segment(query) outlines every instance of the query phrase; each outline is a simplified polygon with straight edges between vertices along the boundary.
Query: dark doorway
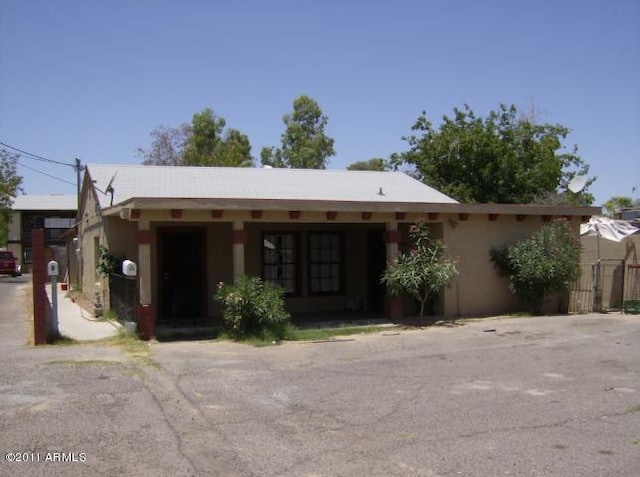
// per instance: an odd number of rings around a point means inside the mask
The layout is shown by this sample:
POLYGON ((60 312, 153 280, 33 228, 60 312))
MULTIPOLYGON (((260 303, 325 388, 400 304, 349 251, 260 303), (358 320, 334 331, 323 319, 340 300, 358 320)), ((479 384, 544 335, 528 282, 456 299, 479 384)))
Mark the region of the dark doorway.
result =
POLYGON ((171 326, 190 326, 199 325, 203 323, 207 314, 206 297, 206 267, 205 228, 159 228, 158 233, 159 296, 159 323, 171 326))
POLYGON ((367 298, 368 311, 373 312, 384 312, 384 307, 385 288, 380 279, 386 267, 386 247, 384 241, 384 229, 376 229, 368 232, 367 240, 368 286, 368 300, 367 298))

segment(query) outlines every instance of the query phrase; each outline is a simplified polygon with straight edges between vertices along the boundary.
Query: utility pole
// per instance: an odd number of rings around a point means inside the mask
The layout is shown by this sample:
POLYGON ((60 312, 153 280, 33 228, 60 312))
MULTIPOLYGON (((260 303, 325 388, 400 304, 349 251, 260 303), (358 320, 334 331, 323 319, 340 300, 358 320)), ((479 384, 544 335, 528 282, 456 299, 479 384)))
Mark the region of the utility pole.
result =
POLYGON ((79 158, 75 158, 75 164, 74 169, 76 170, 77 180, 77 207, 81 206, 80 205, 80 201, 81 173, 82 169, 81 162, 79 158))

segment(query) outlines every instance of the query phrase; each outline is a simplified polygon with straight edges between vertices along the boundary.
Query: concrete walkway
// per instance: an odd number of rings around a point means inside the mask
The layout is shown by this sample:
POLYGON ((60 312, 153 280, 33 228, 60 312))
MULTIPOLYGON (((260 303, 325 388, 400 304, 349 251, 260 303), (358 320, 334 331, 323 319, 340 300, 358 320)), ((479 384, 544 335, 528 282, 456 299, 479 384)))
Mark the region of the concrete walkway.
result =
MULTIPOLYGON (((87 341, 98 340, 115 336, 122 327, 120 323, 116 321, 106 320, 96 320, 91 313, 81 307, 70 299, 67 291, 62 291, 59 283, 57 296, 58 306, 58 328, 61 335, 77 341, 87 341)), ((45 287, 50 304, 52 299, 52 288, 50 283, 47 283, 45 287)))

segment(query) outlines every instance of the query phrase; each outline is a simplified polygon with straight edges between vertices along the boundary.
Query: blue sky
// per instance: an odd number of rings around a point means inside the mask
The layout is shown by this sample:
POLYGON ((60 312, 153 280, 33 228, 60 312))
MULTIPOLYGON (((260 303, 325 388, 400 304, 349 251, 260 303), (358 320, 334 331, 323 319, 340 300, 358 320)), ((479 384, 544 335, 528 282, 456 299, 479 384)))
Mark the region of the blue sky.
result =
MULTIPOLYGON (((402 139, 423 109, 434 122, 466 103, 482 116, 502 103, 515 104, 524 112, 534 107, 541 122, 559 123, 572 129, 566 146, 578 145, 581 157, 591 166, 590 174, 599 178, 591 188, 599 205, 615 194, 640 197, 640 2, 636 0, 547 1, 365 1, 190 1, 112 0, 108 2, 0 0, 0 142, 61 162, 138 163, 134 150, 150 146, 149 132, 158 125, 177 126, 208 106, 249 137, 258 163, 261 147, 279 145, 283 115, 291 111, 293 100, 303 93, 317 100, 329 120, 326 132, 335 139, 336 154, 328 167, 340 170, 355 161, 390 155, 408 149, 402 139)), ((73 168, 24 159, 19 167, 26 194, 75 193, 73 168), (43 172, 69 182, 48 178, 43 172)))

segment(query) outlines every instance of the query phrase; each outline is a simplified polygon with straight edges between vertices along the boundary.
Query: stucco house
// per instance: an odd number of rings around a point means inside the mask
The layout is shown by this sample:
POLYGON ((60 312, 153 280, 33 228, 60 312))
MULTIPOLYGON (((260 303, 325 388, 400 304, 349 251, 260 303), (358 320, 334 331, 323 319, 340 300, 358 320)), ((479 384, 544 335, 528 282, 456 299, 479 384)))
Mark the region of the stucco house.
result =
POLYGON ((21 263, 23 272, 27 273, 31 271, 32 258, 31 251, 31 232, 33 228, 43 228, 45 232, 45 243, 48 250, 49 258, 56 259, 60 264, 62 274, 66 272, 68 260, 65 235, 68 230, 74 227, 77 210, 77 195, 22 195, 14 198, 11 209, 11 218, 8 229, 7 248, 12 251, 21 263))
MULTIPOLYGON (((77 218, 82 290, 90 296, 103 284, 95 273, 99 244, 108 248, 113 255, 134 261, 138 267, 139 319, 160 326, 207 325, 219 322, 221 310, 213 298, 218 282, 229 282, 241 274, 255 275, 284 286, 286 307, 294 316, 311 313, 329 315, 350 311, 393 316, 414 313, 413 302, 387 298, 379 278, 387 263, 395 259, 407 240, 410 226, 420 220, 428 223, 433 236, 443 239, 449 254, 458 260, 459 276, 434 306, 434 313, 450 317, 502 313, 513 309, 514 301, 503 278, 499 277, 489 259, 489 248, 522 240, 554 217, 567 217, 577 238, 580 223, 596 212, 596 208, 518 205, 462 204, 401 172, 388 172, 243 168, 173 167, 103 164, 89 164, 86 168, 77 218)), ((558 310, 560 302, 548 303, 549 309, 558 310)))

